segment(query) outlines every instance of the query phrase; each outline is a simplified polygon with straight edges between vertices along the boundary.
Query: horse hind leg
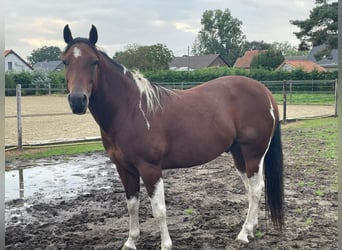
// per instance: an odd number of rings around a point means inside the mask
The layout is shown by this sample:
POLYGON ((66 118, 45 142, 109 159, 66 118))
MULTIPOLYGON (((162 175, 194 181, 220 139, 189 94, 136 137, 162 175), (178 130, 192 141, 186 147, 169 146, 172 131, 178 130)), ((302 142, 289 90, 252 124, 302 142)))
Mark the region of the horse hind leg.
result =
POLYGON ((250 174, 250 171, 244 172, 239 174, 241 175, 246 187, 248 196, 249 205, 246 219, 240 232, 237 237, 237 240, 244 243, 249 243, 248 237, 254 238, 253 232, 258 222, 259 203, 264 186, 263 171, 263 159, 257 158, 255 159, 250 159, 246 160, 246 166, 249 170, 253 168, 256 170, 251 172, 255 174, 250 174))

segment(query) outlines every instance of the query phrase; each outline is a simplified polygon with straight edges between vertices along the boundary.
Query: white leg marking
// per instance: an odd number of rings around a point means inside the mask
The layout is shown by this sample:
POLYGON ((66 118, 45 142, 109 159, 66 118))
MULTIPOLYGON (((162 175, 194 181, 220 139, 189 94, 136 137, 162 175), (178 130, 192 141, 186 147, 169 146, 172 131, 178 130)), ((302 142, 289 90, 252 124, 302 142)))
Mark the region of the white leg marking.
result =
POLYGON ((240 172, 237 168, 237 171, 241 178, 243 182, 246 189, 247 194, 248 192, 248 181, 247 174, 242 172, 240 172))
POLYGON ((160 179, 155 186, 155 190, 153 195, 151 199, 152 210, 153 212, 153 216, 159 220, 159 222, 161 233, 161 249, 164 250, 170 250, 172 247, 172 242, 170 237, 169 234, 166 221, 166 210, 164 194, 164 186, 163 181, 164 180, 160 179))
POLYGON ((127 201, 127 206, 130 219, 129 226, 129 237, 127 241, 125 242, 124 247, 126 247, 130 249, 136 249, 136 245, 135 244, 137 240, 138 240, 140 236, 139 221, 139 213, 138 215, 139 209, 139 198, 133 197, 128 200, 127 201))
POLYGON ((264 182, 262 174, 262 168, 259 168, 259 170, 257 174, 248 179, 248 194, 249 206, 247 215, 246 220, 237 238, 237 240, 238 240, 244 243, 249 243, 248 236, 253 238, 254 236, 253 232, 255 227, 258 223, 258 219, 259 203, 262 192, 264 186, 264 182))
POLYGON ((77 58, 81 56, 82 56, 82 54, 81 50, 77 47, 76 46, 73 50, 73 54, 75 58, 77 58))
MULTIPOLYGON (((263 155, 258 165, 259 166, 258 173, 257 173, 247 180, 248 184, 248 194, 249 206, 246 220, 237 238, 240 241, 244 243, 249 243, 248 236, 254 237, 253 231, 255 227, 258 223, 258 219, 259 203, 262 191, 264 187, 264 179, 263 174, 264 160, 265 156, 269 149, 272 138, 271 136, 266 150, 263 155)), ((273 110, 274 110, 271 101, 268 96, 270 105, 270 113, 273 119, 273 125, 272 132, 275 125, 275 118, 273 110)), ((245 182, 244 178, 241 173, 242 178, 245 182)))

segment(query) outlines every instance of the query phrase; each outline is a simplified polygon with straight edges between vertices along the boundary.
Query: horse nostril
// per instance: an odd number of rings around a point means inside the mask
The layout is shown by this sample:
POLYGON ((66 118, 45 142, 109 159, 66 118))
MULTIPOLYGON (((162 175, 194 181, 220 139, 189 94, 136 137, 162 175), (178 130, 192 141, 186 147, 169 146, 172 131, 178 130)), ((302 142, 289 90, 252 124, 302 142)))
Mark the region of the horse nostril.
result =
POLYGON ((83 105, 87 105, 88 99, 86 95, 84 93, 82 103, 83 105))

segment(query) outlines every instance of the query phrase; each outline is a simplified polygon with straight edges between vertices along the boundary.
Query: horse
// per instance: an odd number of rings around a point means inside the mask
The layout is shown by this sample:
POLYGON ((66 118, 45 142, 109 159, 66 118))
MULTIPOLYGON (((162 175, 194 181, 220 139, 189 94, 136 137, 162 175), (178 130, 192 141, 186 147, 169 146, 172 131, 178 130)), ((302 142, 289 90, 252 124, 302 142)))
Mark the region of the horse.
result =
POLYGON ((186 90, 169 89, 150 82, 140 72, 131 71, 111 58, 96 46, 98 35, 96 27, 92 24, 88 38, 73 38, 69 25, 65 25, 63 35, 66 47, 62 55, 62 61, 65 66, 65 75, 68 94, 68 100, 72 113, 81 115, 86 113, 88 109, 99 126, 104 148, 110 159, 115 165, 125 191, 129 220, 129 233, 122 249, 135 249, 140 235, 138 211, 139 207, 140 177, 145 185, 152 207, 152 213, 160 227, 161 235, 161 249, 172 249, 172 243, 166 221, 166 209, 162 173, 163 169, 186 168, 207 163, 225 152, 231 152, 236 167, 247 191, 249 205, 246 219, 236 239, 244 243, 248 243, 258 222, 259 201, 264 188, 266 213, 271 219, 275 228, 281 231, 284 224, 283 158, 279 114, 277 105, 270 91, 258 81, 242 76, 224 76, 186 90))

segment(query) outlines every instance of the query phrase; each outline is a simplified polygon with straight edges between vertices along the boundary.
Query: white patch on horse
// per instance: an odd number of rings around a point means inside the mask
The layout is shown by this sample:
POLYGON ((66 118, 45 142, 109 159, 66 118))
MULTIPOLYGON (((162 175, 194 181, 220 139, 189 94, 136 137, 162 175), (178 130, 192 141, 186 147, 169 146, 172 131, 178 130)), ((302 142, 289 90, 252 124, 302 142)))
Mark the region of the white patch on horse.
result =
POLYGON ((149 131, 150 127, 150 124, 142 107, 141 99, 141 95, 140 97, 139 104, 139 108, 141 112, 146 123, 147 128, 149 131))
POLYGON ((161 178, 156 184, 154 193, 151 199, 151 202, 153 214, 154 217, 159 220, 159 222, 161 233, 161 249, 166 250, 171 249, 172 247, 172 243, 168 230, 166 220, 166 209, 164 193, 164 186, 163 181, 161 178))
POLYGON ((270 113, 273 119, 273 126, 274 128, 275 120, 274 109, 270 98, 268 95, 268 97, 270 105, 270 113))
POLYGON ((73 50, 73 54, 75 58, 81 57, 82 55, 82 54, 81 50, 77 47, 76 46, 73 50))
POLYGON ((147 79, 143 77, 143 75, 138 72, 133 72, 133 77, 141 95, 145 94, 146 99, 147 109, 147 113, 151 113, 156 111, 157 109, 161 107, 160 100, 159 92, 156 87, 155 89, 152 85, 147 79))
POLYGON ((127 68, 126 67, 122 65, 123 69, 123 73, 125 76, 127 72, 127 68))
POLYGON ((136 245, 135 244, 137 240, 138 240, 140 236, 139 221, 139 198, 135 197, 133 197, 127 200, 127 206, 130 219, 129 226, 129 237, 125 243, 124 246, 130 249, 136 249, 136 245))

